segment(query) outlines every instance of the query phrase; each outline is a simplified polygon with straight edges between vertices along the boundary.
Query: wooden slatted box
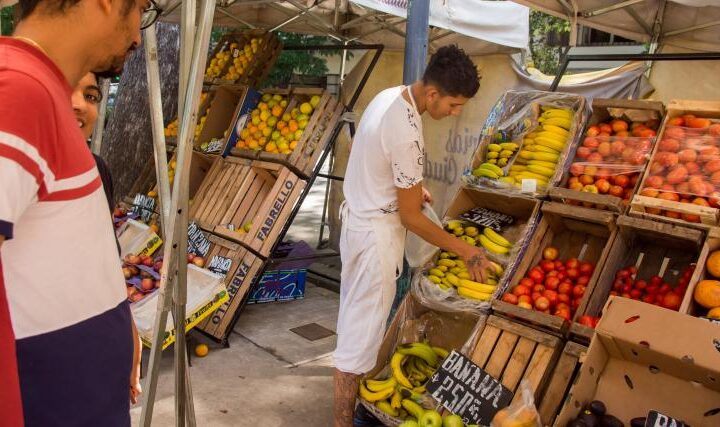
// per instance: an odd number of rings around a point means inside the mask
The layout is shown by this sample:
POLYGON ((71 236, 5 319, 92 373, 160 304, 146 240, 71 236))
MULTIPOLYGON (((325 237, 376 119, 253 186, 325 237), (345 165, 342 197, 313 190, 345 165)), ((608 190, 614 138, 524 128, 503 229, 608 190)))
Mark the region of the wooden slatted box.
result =
POLYGON ((696 269, 693 275, 689 286, 679 311, 690 315, 703 317, 707 315, 708 309, 703 307, 696 303, 693 297, 694 292, 697 285, 701 280, 720 280, 709 273, 707 269, 707 262, 710 255, 714 252, 720 250, 720 228, 713 228, 709 230, 707 238, 702 247, 697 263, 696 269))
MULTIPOLYGON (((603 269, 608 252, 616 234, 616 215, 611 212, 573 206, 552 202, 544 202, 541 209, 542 217, 531 237, 531 241, 506 291, 511 292, 512 288, 517 285, 527 272, 541 260, 543 250, 550 245, 557 248, 559 253, 558 259, 563 261, 572 258, 593 263, 595 268, 582 301, 588 298, 592 287, 603 269)), ((524 308, 498 300, 492 302, 494 311, 551 332, 560 336, 566 336, 570 326, 569 322, 560 317, 524 308)))
POLYGON ((204 229, 233 241, 238 241, 264 257, 269 256, 271 250, 301 193, 305 186, 305 182, 283 165, 231 157, 225 158, 218 157, 198 191, 190 210, 190 218, 198 223, 204 229), (247 231, 242 229, 247 225, 247 231))
POLYGON ((218 53, 230 51, 230 58, 221 68, 219 76, 212 78, 205 74, 205 84, 243 84, 255 87, 265 80, 282 50, 282 43, 275 33, 258 30, 245 30, 247 31, 229 33, 222 36, 209 58, 208 67, 211 61, 218 53), (226 80, 228 71, 233 65, 233 58, 241 54, 245 46, 250 45, 252 38, 258 38, 262 41, 257 45, 257 51, 253 53, 242 75, 233 80, 226 80), (232 43, 238 44, 238 49, 230 50, 232 43))
POLYGON ((573 342, 567 342, 552 372, 551 378, 539 401, 536 405, 543 425, 553 425, 556 418, 563 406, 568 392, 577 379, 583 358, 587 351, 587 347, 573 342))
MULTIPOLYGON (((563 342, 560 338, 541 331, 498 316, 490 315, 476 345, 470 356, 471 360, 489 374, 500 381, 505 387, 514 392, 518 389, 522 380, 528 380, 536 401, 540 399, 545 388, 553 373, 553 369, 562 349, 563 342)), ((521 398, 521 393, 516 393, 514 401, 521 398)))
MULTIPOLYGON (((684 266, 697 261, 704 241, 704 233, 700 230, 664 223, 625 216, 620 216, 617 221, 618 229, 617 235, 608 253, 604 266, 598 279, 588 290, 589 298, 583 301, 576 315, 600 316, 612 290, 616 272, 620 269, 635 265, 638 269, 637 278, 647 280, 654 275, 661 276, 665 282, 674 283, 684 266)), ((592 328, 576 323, 571 328, 571 338, 580 342, 589 343, 595 332, 592 328)))
MULTIPOLYGON (((662 103, 657 101, 617 99, 592 99, 592 113, 587 126, 609 121, 613 117, 610 113, 611 110, 623 110, 623 114, 630 117, 639 115, 644 121, 647 116, 657 120, 662 120, 664 113, 664 107, 662 103)), ((583 204, 587 207, 609 210, 618 213, 624 213, 630 204, 619 197, 608 194, 599 194, 572 190, 566 187, 571 175, 569 168, 564 174, 560 184, 550 190, 549 194, 552 200, 560 202, 568 202, 576 204, 583 204)), ((647 164, 647 158, 644 164, 638 166, 638 172, 641 178, 647 164)), ((633 188, 633 194, 638 190, 640 179, 633 188)), ((655 138, 650 138, 653 144, 655 138)), ((581 162, 584 160, 576 160, 581 162)))

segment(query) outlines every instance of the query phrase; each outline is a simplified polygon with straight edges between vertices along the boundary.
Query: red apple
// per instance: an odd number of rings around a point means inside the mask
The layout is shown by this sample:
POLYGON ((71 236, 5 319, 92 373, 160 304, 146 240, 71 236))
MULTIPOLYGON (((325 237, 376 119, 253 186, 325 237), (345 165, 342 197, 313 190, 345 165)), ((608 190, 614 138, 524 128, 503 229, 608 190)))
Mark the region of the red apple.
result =
POLYGON ((540 293, 542 294, 545 290, 546 288, 541 284, 536 284, 532 289, 533 293, 540 293))
POLYGON ((195 257, 195 255, 191 253, 188 253, 187 256, 187 263, 191 263, 195 257))
POLYGON ((543 283, 545 276, 543 270, 537 267, 533 267, 528 274, 528 277, 531 279, 537 284, 543 283))
POLYGON ((637 289, 633 289, 630 291, 630 295, 632 299, 638 300, 641 298, 642 294, 643 293, 639 290, 637 289))
POLYGON ((577 285, 573 287, 572 293, 574 298, 577 299, 581 299, 585 293, 586 289, 586 287, 582 285, 577 285))
POLYGON ((541 269, 547 273, 554 271, 554 262, 550 260, 545 259, 541 261, 540 261, 539 265, 541 269))
POLYGON ((682 298, 676 294, 671 292, 666 294, 663 298, 661 303, 662 307, 673 310, 677 311, 679 308, 682 301, 682 298))
POLYGON ((624 188, 618 185, 614 185, 610 187, 608 194, 612 195, 613 196, 622 198, 624 194, 624 188))
POLYGON ((524 278, 519 281, 519 285, 521 285, 526 287, 529 289, 530 289, 534 286, 535 282, 531 279, 527 277, 524 278))
POLYGON ((593 317, 587 315, 583 315, 578 319, 578 323, 585 326, 592 328, 594 327, 595 321, 593 317))
POLYGON ((524 303, 531 304, 532 302, 532 300, 529 294, 527 295, 522 295, 518 297, 518 304, 520 303, 524 303))
POLYGON ((558 305, 563 303, 569 305, 571 301, 571 300, 570 296, 566 294, 562 294, 558 293, 557 297, 558 301, 558 305))
POLYGON ((561 282, 559 278, 555 277, 546 277, 544 284, 545 284, 546 289, 552 290, 556 290, 559 288, 560 282, 561 282))
POLYGON ((530 288, 527 287, 523 285, 518 285, 512 290, 512 294, 519 297, 525 295, 529 296, 531 292, 530 288))
POLYGON ((571 283, 567 282, 561 282, 557 289, 560 294, 565 294, 567 295, 571 293, 573 286, 571 283))
POLYGON ((576 279, 579 277, 579 272, 577 268, 568 268, 567 270, 567 274, 568 278, 575 280, 576 279))
POLYGON ((594 268, 593 264, 589 262, 581 262, 579 266, 579 271, 581 275, 585 275, 589 276, 593 274, 594 268))
POLYGON ((590 277, 585 275, 581 275, 583 276, 579 276, 576 281, 576 285, 580 285, 587 286, 590 280, 590 277))
POLYGON ((534 300, 534 305, 537 310, 541 310, 541 311, 549 309, 550 305, 550 301, 545 297, 541 296, 534 300))
POLYGON ((143 278, 141 282, 141 286, 143 290, 148 291, 149 291, 155 288, 154 280, 150 278, 143 278))
POLYGON ((599 193, 602 194, 606 194, 609 190, 611 186, 610 182, 608 180, 604 179, 597 179, 599 180, 595 181, 595 185, 597 188, 599 193))
POLYGON ((551 307, 553 307, 557 305, 559 301, 558 298, 558 294, 556 291, 547 289, 543 292, 543 296, 549 300, 551 307))
POLYGON ((527 302, 521 301, 522 302, 518 302, 517 306, 520 307, 527 309, 532 309, 533 307, 531 304, 527 302))
POLYGON ((205 264, 205 262, 204 258, 197 256, 191 261, 195 264, 195 265, 202 268, 205 264))
POLYGON ((571 269, 572 268, 577 269, 579 266, 579 260, 576 258, 571 258, 567 260, 566 259, 565 265, 567 269, 571 269))
POLYGON ((515 295, 511 293, 507 293, 503 295, 502 300, 503 301, 510 304, 517 305, 518 303, 518 297, 515 295))

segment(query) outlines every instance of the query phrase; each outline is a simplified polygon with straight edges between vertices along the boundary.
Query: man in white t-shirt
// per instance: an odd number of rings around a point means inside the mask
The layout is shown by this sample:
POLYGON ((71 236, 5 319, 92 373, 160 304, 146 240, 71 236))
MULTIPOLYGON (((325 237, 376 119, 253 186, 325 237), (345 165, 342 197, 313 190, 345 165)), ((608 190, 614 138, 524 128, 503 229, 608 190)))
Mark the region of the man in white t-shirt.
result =
POLYGON ((477 68, 462 50, 453 45, 440 48, 431 58, 422 79, 409 86, 389 88, 379 93, 369 104, 363 114, 354 139, 344 182, 345 202, 341 211, 342 225, 340 248, 342 264, 340 306, 337 329, 338 339, 335 354, 335 427, 351 427, 359 377, 374 367, 396 291, 396 277, 401 273, 406 230, 411 231, 432 244, 461 255, 475 280, 484 279, 489 263, 480 249, 466 243, 443 230, 421 213, 423 201, 430 201, 430 194, 421 186, 425 154, 421 115, 427 112, 434 121, 460 113, 463 106, 480 89, 477 68))

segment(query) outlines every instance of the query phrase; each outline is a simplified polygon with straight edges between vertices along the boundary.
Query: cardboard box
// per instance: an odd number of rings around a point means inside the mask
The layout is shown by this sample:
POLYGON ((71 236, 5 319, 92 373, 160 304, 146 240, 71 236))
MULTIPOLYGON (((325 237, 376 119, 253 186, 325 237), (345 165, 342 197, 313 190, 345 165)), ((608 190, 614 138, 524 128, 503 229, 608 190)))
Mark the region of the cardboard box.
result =
POLYGON ((272 302, 292 301, 298 299, 303 299, 305 294, 306 274, 307 270, 303 269, 295 269, 291 270, 278 270, 268 271, 264 273, 257 287, 250 294, 247 303, 252 304, 272 302))
POLYGON ((554 425, 560 427, 565 426, 580 413, 582 407, 593 400, 602 400, 606 405, 609 413, 617 417, 627 426, 633 418, 646 416, 652 409, 696 427, 720 425, 720 328, 706 321, 651 305, 614 296, 608 303, 584 361, 576 384, 572 387, 565 404, 554 425))

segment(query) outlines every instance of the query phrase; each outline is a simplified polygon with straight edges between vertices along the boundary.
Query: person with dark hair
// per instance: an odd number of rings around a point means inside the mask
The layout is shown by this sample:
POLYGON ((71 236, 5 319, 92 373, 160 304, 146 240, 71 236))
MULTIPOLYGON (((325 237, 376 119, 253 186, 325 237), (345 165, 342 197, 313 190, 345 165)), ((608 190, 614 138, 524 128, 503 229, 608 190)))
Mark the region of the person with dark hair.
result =
POLYGON ((353 413, 360 376, 372 369, 375 364, 395 294, 395 280, 402 270, 406 229, 432 244, 456 253, 464 259, 471 275, 477 280, 484 279, 490 266, 481 249, 468 244, 446 232, 421 213, 423 202, 431 202, 430 194, 422 187, 425 154, 421 115, 426 112, 434 120, 459 115, 464 105, 479 90, 479 77, 476 67, 465 53, 455 45, 441 47, 431 58, 422 79, 409 86, 394 87, 380 92, 367 106, 360 121, 352 145, 343 187, 345 198, 341 211, 342 226, 340 241, 340 251, 342 263, 340 304, 337 328, 337 347, 334 353, 335 370, 335 427, 353 426, 353 413))
POLYGON ((133 358, 132 321, 107 204, 98 171, 71 105, 72 91, 89 70, 105 76, 119 73, 128 54, 140 45, 140 28, 158 16, 150 0, 19 0, 23 15, 12 37, 0 37, 0 266, 0 344, 4 350, 0 356, 0 412, 3 426, 88 425, 130 425, 128 387, 133 358))

